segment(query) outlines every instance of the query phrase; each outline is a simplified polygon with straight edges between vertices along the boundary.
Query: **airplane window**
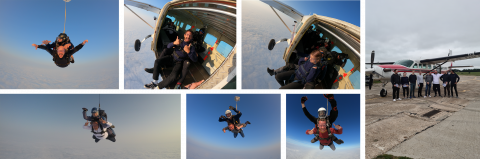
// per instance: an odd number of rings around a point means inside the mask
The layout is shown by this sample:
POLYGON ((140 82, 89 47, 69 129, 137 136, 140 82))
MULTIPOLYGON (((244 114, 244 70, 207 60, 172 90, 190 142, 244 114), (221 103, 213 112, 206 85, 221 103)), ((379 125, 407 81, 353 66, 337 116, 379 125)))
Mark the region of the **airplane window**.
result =
POLYGON ((216 50, 225 57, 227 57, 229 53, 230 53, 233 48, 232 46, 222 41, 221 41, 217 47, 216 50))
POLYGON ((179 27, 182 28, 184 23, 182 22, 179 27))
POLYGON ((349 76, 348 75, 348 80, 349 78, 351 83, 352 81, 353 88, 356 90, 361 90, 362 88, 362 82, 360 82, 362 79, 362 74, 360 72, 356 71, 353 73, 349 76))
POLYGON ((322 38, 323 37, 323 33, 321 33, 318 35, 322 38))
POLYGON ((201 29, 198 28, 194 31, 199 31, 201 29))
POLYGON ((214 46, 215 42, 216 42, 217 38, 212 35, 208 33, 207 33, 205 37, 205 38, 204 42, 208 44, 210 46, 208 47, 214 46))
POLYGON ((415 62, 411 60, 400 60, 394 63, 394 64, 398 65, 402 65, 406 67, 408 67, 413 66, 411 65, 415 62))
POLYGON ((418 68, 418 66, 419 65, 415 64, 414 63, 413 68, 418 68))
POLYGON ((191 27, 191 26, 187 24, 185 30, 189 30, 191 27))
POLYGON ((199 5, 197 3, 193 3, 193 4, 191 5, 195 7, 199 5))
POLYGON ((166 17, 171 19, 173 23, 174 21, 175 23, 175 18, 171 16, 167 15, 166 17))

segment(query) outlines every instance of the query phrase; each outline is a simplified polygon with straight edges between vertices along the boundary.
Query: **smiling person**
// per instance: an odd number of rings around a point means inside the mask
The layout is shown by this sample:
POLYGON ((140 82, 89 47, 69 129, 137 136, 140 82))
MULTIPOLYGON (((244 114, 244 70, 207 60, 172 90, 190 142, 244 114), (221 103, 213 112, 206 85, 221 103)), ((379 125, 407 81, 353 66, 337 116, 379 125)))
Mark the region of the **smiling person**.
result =
POLYGON ((181 72, 181 76, 177 83, 177 89, 181 84, 185 78, 188 72, 188 68, 191 62, 197 62, 198 56, 193 45, 192 46, 193 33, 191 30, 187 30, 184 35, 184 40, 182 41, 178 38, 173 42, 168 44, 166 49, 163 50, 159 58, 155 60, 153 71, 153 80, 150 84, 145 84, 144 87, 152 89, 156 88, 160 89, 164 88, 170 84, 173 83, 176 78, 181 72), (175 64, 169 76, 165 79, 158 83, 162 63, 163 63, 173 60, 175 64))
POLYGON ((33 44, 31 45, 35 47, 36 50, 38 48, 43 49, 50 53, 53 57, 53 60, 56 65, 63 68, 68 66, 71 62, 71 61, 70 57, 82 48, 88 41, 89 40, 85 40, 85 41, 78 45, 72 50, 70 50, 67 52, 68 47, 70 47, 70 44, 66 44, 63 46, 58 46, 55 51, 48 48, 42 43, 41 45, 33 44))
POLYGON ((315 83, 317 76, 321 74, 322 79, 326 72, 326 67, 327 67, 326 63, 322 62, 322 56, 328 51, 323 47, 318 50, 313 50, 308 57, 301 58, 298 63, 298 69, 284 72, 275 75, 277 82, 281 85, 280 89, 296 89, 309 88, 313 88, 315 83), (284 81, 289 81, 292 80, 294 81, 286 85, 284 81))
POLYGON ((96 140, 95 141, 97 144, 98 142, 98 141, 103 139, 107 139, 113 142, 116 142, 115 135, 109 133, 107 130, 111 125, 112 127, 112 123, 101 119, 98 121, 90 121, 92 122, 87 121, 83 127, 84 129, 91 130, 91 131, 94 135, 91 137, 96 140), (90 123, 90 126, 87 125, 90 123))

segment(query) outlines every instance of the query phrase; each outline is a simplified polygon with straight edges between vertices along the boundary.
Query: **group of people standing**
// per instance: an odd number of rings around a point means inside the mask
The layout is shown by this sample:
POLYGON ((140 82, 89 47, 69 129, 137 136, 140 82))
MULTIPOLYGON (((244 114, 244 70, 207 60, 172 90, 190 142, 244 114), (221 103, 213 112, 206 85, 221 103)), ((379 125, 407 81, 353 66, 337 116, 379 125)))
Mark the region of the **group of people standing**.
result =
POLYGON ((393 101, 402 100, 399 98, 400 86, 403 90, 403 95, 404 99, 409 98, 416 98, 415 93, 416 85, 418 88, 417 97, 431 97, 430 93, 430 89, 433 83, 433 90, 435 94, 434 97, 438 96, 441 97, 440 85, 444 86, 444 96, 449 98, 453 96, 453 90, 455 90, 456 98, 458 98, 457 84, 461 78, 452 70, 448 70, 446 74, 437 73, 436 69, 433 73, 428 72, 423 75, 419 71, 418 76, 413 70, 411 75, 407 77, 407 72, 404 72, 402 77, 398 74, 398 70, 395 68, 394 73, 391 77, 391 81, 393 90, 393 101), (422 95, 422 90, 425 83, 425 93, 426 94, 422 95))

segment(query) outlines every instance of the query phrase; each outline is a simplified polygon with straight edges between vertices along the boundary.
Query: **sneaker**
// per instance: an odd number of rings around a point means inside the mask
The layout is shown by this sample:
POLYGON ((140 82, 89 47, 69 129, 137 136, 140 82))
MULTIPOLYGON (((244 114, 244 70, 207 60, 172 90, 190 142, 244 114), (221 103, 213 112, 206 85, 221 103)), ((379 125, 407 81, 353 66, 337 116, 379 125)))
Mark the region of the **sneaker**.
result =
POLYGON ((414 95, 413 98, 416 98, 414 95))
POLYGON ((426 96, 423 97, 426 98, 426 96))
POLYGON ((403 100, 400 98, 398 98, 398 100, 403 100))
POLYGON ((98 141, 101 139, 95 139, 95 142, 98 143, 98 141))
POLYGON ((457 95, 456 98, 459 98, 457 95))
POLYGON ((267 72, 271 75, 269 76, 273 76, 275 74, 273 69, 269 69, 267 66, 267 72))
POLYGON ((246 121, 245 124, 252 124, 248 121, 246 121))
POLYGON ((429 97, 431 98, 430 94, 429 97))
POLYGON ((115 126, 113 125, 111 126, 109 127, 111 128, 115 128, 115 126))
POLYGON ((314 137, 311 141, 311 143, 314 143, 318 141, 317 137, 314 137))
POLYGON ((397 100, 393 99, 394 102, 397 100))
POLYGON ((319 147, 321 151, 324 147, 324 145, 320 144, 320 147, 319 147))
POLYGON ((442 97, 440 94, 439 97, 442 97))
POLYGON ((157 84, 152 81, 151 83, 147 84, 144 85, 144 87, 148 89, 149 87, 149 89, 153 89, 158 86, 157 85, 157 84))

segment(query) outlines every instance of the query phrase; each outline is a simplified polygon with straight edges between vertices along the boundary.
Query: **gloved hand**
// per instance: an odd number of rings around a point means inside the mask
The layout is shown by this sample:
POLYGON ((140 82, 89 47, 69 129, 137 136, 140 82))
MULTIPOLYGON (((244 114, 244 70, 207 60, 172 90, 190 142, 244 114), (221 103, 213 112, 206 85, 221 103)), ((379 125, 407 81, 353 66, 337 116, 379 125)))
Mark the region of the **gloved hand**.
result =
POLYGON ((334 99, 334 95, 332 94, 324 94, 324 97, 328 99, 334 99))
POLYGON ((83 108, 82 107, 83 111, 88 111, 88 109, 87 108, 83 108))
POLYGON ((301 103, 303 103, 301 104, 306 103, 304 102, 308 100, 307 96, 303 96, 301 99, 301 103))
POLYGON ((232 110, 235 108, 233 106, 229 106, 229 109, 232 110))
POLYGON ((222 115, 221 118, 223 119, 227 118, 226 117, 222 115))

